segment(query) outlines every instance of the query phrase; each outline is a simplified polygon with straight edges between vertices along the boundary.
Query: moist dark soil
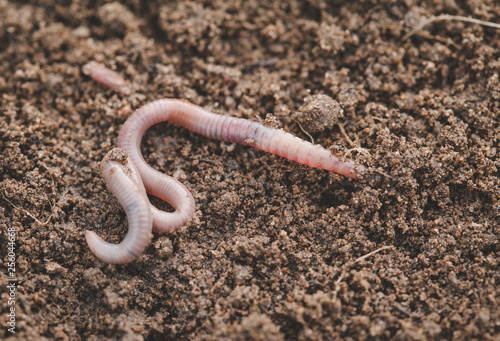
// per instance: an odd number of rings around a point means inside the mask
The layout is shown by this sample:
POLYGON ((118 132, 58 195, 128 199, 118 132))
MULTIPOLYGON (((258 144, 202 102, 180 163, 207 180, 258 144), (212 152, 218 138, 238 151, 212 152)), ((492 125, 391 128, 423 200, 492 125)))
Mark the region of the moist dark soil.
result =
POLYGON ((500 29, 456 20, 425 22, 443 13, 500 23, 500 3, 495 0, 363 0, 359 1, 317 0, 265 1, 258 0, 152 1, 129 0, 124 2, 60 0, 14 1, 0 0, 0 217, 1 270, 0 337, 15 340, 169 340, 498 340, 500 336, 500 116, 500 29), (170 235, 154 235, 144 254, 127 266, 102 264, 89 249, 83 233, 91 229, 110 242, 120 242, 128 231, 126 215, 101 178, 98 166, 104 155, 115 146, 118 130, 130 114, 142 105, 159 98, 181 98, 218 113, 267 122, 367 166, 377 181, 358 181, 295 163, 253 148, 214 141, 164 122, 147 131, 141 149, 150 166, 167 174, 174 174, 191 190, 198 206, 195 216, 184 228, 170 235), (117 72, 133 90, 127 95, 102 85, 83 73, 81 67, 94 60, 117 72), (7 269, 9 229, 15 230, 15 273, 10 277, 7 269), (15 306, 15 333, 10 333, 7 315, 15 306), (7 286, 17 279, 13 298, 7 286))

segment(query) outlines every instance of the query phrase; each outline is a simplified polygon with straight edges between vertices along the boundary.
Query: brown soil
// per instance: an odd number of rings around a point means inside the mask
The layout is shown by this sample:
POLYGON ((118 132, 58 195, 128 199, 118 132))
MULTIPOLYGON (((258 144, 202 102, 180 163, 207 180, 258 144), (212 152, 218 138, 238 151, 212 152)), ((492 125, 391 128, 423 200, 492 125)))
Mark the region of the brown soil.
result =
POLYGON ((97 0, 0 1, 0 240, 3 264, 7 261, 8 228, 16 228, 16 334, 7 331, 8 268, 2 267, 0 282, 2 289, 0 337, 22 340, 59 339, 84 340, 118 339, 131 340, 355 340, 498 339, 500 332, 500 137, 499 114, 500 29, 456 21, 434 22, 403 40, 427 18, 444 13, 500 22, 500 5, 497 0, 365 1, 315 0, 265 1, 250 0, 156 1, 129 0, 121 4, 97 0), (278 127, 332 149, 339 155, 347 154, 387 177, 382 183, 368 184, 303 166, 249 147, 227 145, 165 123, 150 130, 143 142, 143 154, 154 168, 177 176, 192 191, 197 203, 197 215, 187 227, 172 235, 155 235, 145 253, 128 266, 103 265, 88 249, 83 232, 89 228, 110 241, 120 242, 128 228, 122 208, 104 185, 97 164, 114 145, 120 127, 133 110, 157 98, 182 98, 222 114, 264 120, 269 112, 278 127), (97 61, 120 73, 135 91, 130 95, 118 94, 85 76, 80 68, 90 61, 97 61))

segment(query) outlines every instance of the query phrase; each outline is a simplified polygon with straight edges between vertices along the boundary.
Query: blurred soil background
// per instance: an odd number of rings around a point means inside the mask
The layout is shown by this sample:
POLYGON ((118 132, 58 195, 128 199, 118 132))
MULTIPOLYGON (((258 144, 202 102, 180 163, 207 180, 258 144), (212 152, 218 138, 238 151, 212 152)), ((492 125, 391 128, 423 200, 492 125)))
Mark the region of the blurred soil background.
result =
POLYGON ((358 1, 318 0, 264 1, 260 0, 148 1, 55 0, 25 1, 0 0, 0 241, 3 265, 7 262, 7 228, 16 228, 16 334, 7 332, 8 282, 6 265, 0 273, 1 338, 12 340, 447 340, 499 340, 500 328, 500 125, 500 29, 455 20, 425 21, 442 14, 468 16, 500 24, 500 3, 495 0, 362 0, 358 1), (175 176, 191 190, 197 203, 197 214, 183 230, 170 235, 154 235, 143 256, 123 267, 103 264, 90 252, 83 234, 89 228, 110 242, 119 242, 128 231, 125 213, 106 188, 97 165, 114 145, 121 125, 139 106, 158 98, 181 98, 222 114, 264 121, 328 148, 340 156, 346 155, 388 177, 380 183, 365 183, 301 165, 252 148, 219 143, 163 122, 148 131, 142 146, 145 158, 154 168, 175 176), (84 74, 81 67, 92 60, 120 73, 134 91, 128 95, 106 88, 84 74))

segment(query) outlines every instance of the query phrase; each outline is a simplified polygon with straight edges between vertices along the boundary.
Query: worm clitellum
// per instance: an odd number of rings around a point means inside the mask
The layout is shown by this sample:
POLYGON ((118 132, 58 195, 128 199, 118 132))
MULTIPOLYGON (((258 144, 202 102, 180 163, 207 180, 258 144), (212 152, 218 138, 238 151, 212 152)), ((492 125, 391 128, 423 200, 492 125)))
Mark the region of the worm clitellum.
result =
POLYGON ((150 231, 145 216, 152 216, 152 226, 155 231, 162 233, 172 232, 183 226, 195 210, 194 200, 188 189, 182 184, 173 178, 155 170, 146 163, 140 150, 141 140, 147 129, 160 122, 168 121, 210 138, 252 146, 311 167, 329 170, 357 180, 367 169, 362 165, 358 165, 350 160, 343 161, 323 147, 310 143, 281 130, 268 127, 254 121, 215 114, 186 101, 173 99, 164 99, 151 102, 138 109, 124 124, 120 131, 117 142, 118 146, 128 154, 129 176, 119 174, 128 172, 109 157, 105 157, 101 166, 103 177, 126 211, 129 221, 130 231, 122 244, 112 245, 103 241, 92 232, 87 231, 87 240, 92 250, 102 261, 110 263, 123 263, 131 261, 145 249, 150 231), (147 192, 171 204, 175 212, 165 212, 157 209, 150 204, 142 188, 142 181, 147 192), (136 227, 140 219, 144 219, 144 226, 136 227), (134 175, 134 165, 141 176, 134 175), (137 245, 133 244, 133 238, 137 238, 137 245), (116 253, 121 255, 112 257, 111 253, 116 253), (128 196, 138 196, 134 200, 128 196), (143 203, 145 198, 147 205, 143 203))

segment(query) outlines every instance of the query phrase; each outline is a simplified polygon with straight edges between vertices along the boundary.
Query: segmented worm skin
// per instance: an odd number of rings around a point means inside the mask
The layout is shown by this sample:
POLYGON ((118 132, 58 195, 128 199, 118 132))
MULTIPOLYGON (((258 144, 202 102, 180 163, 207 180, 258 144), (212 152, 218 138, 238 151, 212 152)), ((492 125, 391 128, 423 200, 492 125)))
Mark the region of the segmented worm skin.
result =
POLYGON ((121 205, 125 210, 127 217, 129 226, 129 230, 124 240, 119 244, 113 244, 103 241, 96 233, 86 230, 86 239, 89 246, 93 253, 105 263, 120 264, 128 263, 143 253, 149 242, 152 226, 151 206, 149 201, 139 173, 124 151, 116 147, 105 156, 100 166, 102 175, 111 192, 115 195, 121 205))
POLYGON ((173 99, 164 99, 151 102, 138 109, 124 124, 120 131, 116 144, 126 152, 130 161, 132 174, 135 165, 140 175, 118 175, 123 168, 105 159, 102 164, 103 175, 106 182, 127 212, 130 227, 130 231, 122 244, 114 245, 104 242, 92 232, 87 232, 87 241, 94 252, 102 261, 114 263, 130 261, 144 250, 148 240, 150 230, 148 226, 137 228, 135 224, 146 219, 147 212, 151 211, 154 230, 163 233, 172 232, 183 226, 195 211, 195 202, 189 190, 177 180, 154 169, 146 163, 140 150, 141 139, 148 128, 160 122, 168 121, 210 138, 252 146, 311 167, 329 170, 356 179, 366 171, 365 167, 348 160, 343 161, 321 146, 310 143, 283 131, 268 127, 254 121, 215 114, 186 101, 173 99), (140 189, 143 181, 146 192, 170 203, 176 211, 170 212, 160 211, 150 204, 143 190, 140 189), (112 247, 118 256, 111 256, 106 253, 112 247), (132 235, 137 239, 137 245, 132 246, 132 235), (133 195, 138 198, 127 198, 133 195), (139 236, 138 231, 145 234, 139 236), (137 205, 130 205, 133 201, 137 205))
MULTIPOLYGON (((213 139, 247 145, 272 153, 311 167, 328 170, 356 179, 367 170, 364 166, 356 164, 350 160, 342 161, 336 156, 321 146, 305 141, 284 131, 265 126, 257 122, 239 118, 214 114, 198 106, 182 100, 164 99, 151 102, 137 110, 125 123, 120 132, 118 139, 118 146, 124 149, 138 166, 139 171, 143 175, 143 169, 149 168, 142 157, 139 149, 141 140, 144 133, 149 127, 163 121, 169 121, 197 133, 213 139)), ((146 189, 149 193, 149 185, 145 182, 146 189)))

